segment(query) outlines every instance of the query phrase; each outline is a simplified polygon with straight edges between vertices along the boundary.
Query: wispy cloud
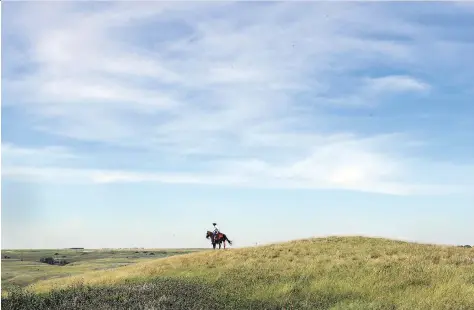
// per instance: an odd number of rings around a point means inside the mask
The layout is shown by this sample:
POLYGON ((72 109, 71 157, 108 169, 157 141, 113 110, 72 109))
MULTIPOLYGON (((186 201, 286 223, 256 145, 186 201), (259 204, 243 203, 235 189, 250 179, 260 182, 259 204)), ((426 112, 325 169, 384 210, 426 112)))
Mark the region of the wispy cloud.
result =
MULTIPOLYGON (((253 125, 260 121, 274 121, 302 105, 293 96, 303 93, 321 100, 334 96, 340 90, 332 89, 331 80, 338 71, 356 69, 367 65, 370 59, 363 59, 344 61, 344 55, 357 52, 364 45, 364 58, 371 58, 370 62, 385 58, 391 61, 406 61, 410 50, 402 44, 366 40, 356 36, 337 33, 339 23, 346 18, 353 23, 363 22, 365 11, 355 8, 355 12, 349 13, 346 7, 328 7, 327 13, 317 13, 321 9, 311 5, 304 9, 283 4, 275 5, 256 5, 252 8, 232 3, 229 8, 241 9, 240 16, 249 20, 246 26, 239 24, 237 19, 219 18, 212 14, 221 7, 200 5, 202 13, 195 17, 191 6, 135 5, 109 5, 95 13, 71 13, 71 4, 55 5, 47 20, 28 19, 34 13, 26 5, 21 12, 25 23, 19 25, 19 30, 33 43, 26 55, 39 67, 34 73, 10 82, 19 92, 31 94, 23 102, 35 98, 37 114, 48 120, 41 128, 55 133, 82 139, 130 141, 133 135, 143 137, 142 132, 147 131, 151 137, 167 135, 170 127, 180 127, 187 131, 201 130, 190 126, 209 126, 206 121, 227 124, 218 126, 237 134, 243 126, 253 125), (176 35, 169 38, 159 32, 149 37, 140 32, 139 18, 150 27, 154 25, 176 35), (147 118, 157 113, 162 115, 159 122, 130 123, 128 116, 147 118), (96 133, 101 122, 109 123, 101 134, 96 133), (262 20, 256 13, 264 10, 266 14, 262 20), (86 122, 91 130, 77 128, 86 122), (188 119, 204 119, 199 125, 188 119), (298 15, 298 22, 288 17, 298 15), (61 121, 50 120, 61 116, 61 121), (155 44, 148 48, 148 41, 155 44)), ((222 128, 204 129, 207 135, 218 135, 222 128)))
MULTIPOLYGON (((334 109, 347 113, 357 108, 374 109, 383 105, 385 99, 426 93, 436 88, 427 76, 418 77, 417 73, 429 66, 423 59, 432 32, 378 5, 310 3, 296 5, 288 3, 200 3, 176 4, 148 3, 102 3, 85 8, 74 3, 36 4, 9 3, 7 7, 14 15, 7 20, 6 34, 15 38, 7 42, 7 59, 21 59, 29 68, 18 74, 19 61, 7 66, 4 85, 7 96, 3 103, 13 109, 26 109, 35 117, 35 130, 79 141, 95 142, 128 150, 147 150, 157 158, 181 157, 200 168, 198 172, 174 172, 150 171, 146 173, 123 169, 111 172, 97 167, 78 170, 73 165, 57 167, 51 162, 31 169, 27 161, 10 162, 2 174, 8 177, 26 177, 31 174, 38 179, 59 180, 68 179, 102 183, 119 182, 149 182, 263 185, 281 187, 338 188, 402 194, 413 193, 422 187, 410 173, 412 166, 407 144, 417 142, 417 138, 406 133, 388 135, 383 130, 366 132, 341 127, 330 112, 334 109), (383 23, 384 31, 377 30, 383 23)), ((452 55, 457 50, 434 49, 432 55, 452 55)), ((92 154, 81 154, 82 164, 92 161, 92 154)), ((22 152, 7 145, 6 152, 22 152)), ((137 170, 140 165, 139 157, 134 160, 137 170)))
POLYGON ((16 165, 26 165, 32 167, 55 165, 66 162, 70 162, 79 158, 79 155, 72 152, 63 146, 46 146, 34 148, 28 147, 20 147, 10 143, 2 143, 1 147, 2 157, 2 166, 5 167, 16 165))
POLYGON ((408 92, 413 91, 417 92, 421 91, 425 91, 429 89, 430 85, 409 76, 384 76, 386 77, 372 78, 368 79, 367 84, 367 88, 371 91, 376 93, 393 92, 408 92))
MULTIPOLYGON (((23 154, 31 156, 32 161, 23 156, 22 161, 8 164, 2 170, 3 177, 29 182, 92 183, 101 184, 124 183, 152 183, 232 186, 262 188, 311 189, 342 189, 398 195, 425 194, 443 194, 469 192, 474 186, 473 180, 464 175, 474 173, 474 165, 454 165, 438 164, 424 165, 421 160, 398 158, 392 158, 378 151, 385 141, 361 140, 341 140, 324 144, 318 149, 314 149, 311 155, 286 162, 277 161, 272 163, 258 158, 233 160, 215 160, 195 171, 174 171, 166 172, 157 170, 143 171, 109 169, 73 168, 74 163, 69 162, 69 167, 61 164, 61 159, 70 157, 63 157, 61 150, 56 154, 43 150, 22 150, 23 154), (37 165, 37 160, 47 154, 50 162, 41 162, 37 165), (437 171, 427 171, 432 168, 437 171)), ((7 151, 10 156, 15 152, 7 151)))

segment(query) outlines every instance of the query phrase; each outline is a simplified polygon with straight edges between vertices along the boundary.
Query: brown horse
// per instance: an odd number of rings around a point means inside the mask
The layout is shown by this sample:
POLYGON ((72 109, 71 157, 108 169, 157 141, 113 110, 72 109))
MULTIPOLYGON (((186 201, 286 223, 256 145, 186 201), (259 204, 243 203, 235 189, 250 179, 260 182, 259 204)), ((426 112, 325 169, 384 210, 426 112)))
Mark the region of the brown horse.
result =
POLYGON ((211 231, 207 231, 206 235, 206 239, 208 239, 210 238, 214 249, 216 248, 216 244, 220 245, 219 246, 219 249, 221 249, 221 244, 223 241, 224 245, 224 250, 226 247, 226 241, 228 241, 230 245, 232 245, 232 241, 228 239, 226 235, 222 233, 217 233, 215 238, 214 239, 213 234, 211 231))

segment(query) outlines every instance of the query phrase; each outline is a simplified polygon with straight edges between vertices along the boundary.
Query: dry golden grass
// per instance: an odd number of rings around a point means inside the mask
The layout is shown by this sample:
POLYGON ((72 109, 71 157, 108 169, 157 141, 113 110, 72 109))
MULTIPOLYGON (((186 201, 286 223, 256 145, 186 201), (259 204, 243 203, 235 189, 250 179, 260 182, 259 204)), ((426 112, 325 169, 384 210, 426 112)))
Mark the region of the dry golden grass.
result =
POLYGON ((207 283, 218 283, 223 290, 235 292, 247 299, 283 302, 294 299, 301 302, 316 303, 320 300, 322 305, 330 305, 332 309, 474 309, 474 249, 418 244, 375 238, 351 237, 331 237, 303 240, 260 247, 217 251, 207 251, 154 260, 106 271, 89 272, 76 276, 38 282, 30 288, 37 292, 45 292, 54 288, 65 287, 78 282, 92 286, 111 285, 133 281, 139 282, 162 276, 198 280, 207 283))

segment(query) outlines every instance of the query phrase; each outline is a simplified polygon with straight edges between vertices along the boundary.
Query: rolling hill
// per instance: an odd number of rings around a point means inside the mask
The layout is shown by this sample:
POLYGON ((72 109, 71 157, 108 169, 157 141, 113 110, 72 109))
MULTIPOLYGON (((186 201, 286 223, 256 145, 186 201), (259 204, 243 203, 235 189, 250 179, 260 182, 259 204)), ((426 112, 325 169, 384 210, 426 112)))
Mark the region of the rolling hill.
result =
POLYGON ((257 247, 216 251, 206 251, 152 260, 109 270, 88 272, 71 277, 41 281, 28 288, 32 293, 16 293, 1 301, 6 310, 14 302, 18 305, 36 305, 34 309, 41 309, 42 305, 56 305, 58 309, 67 307, 103 309, 118 308, 151 309, 280 309, 284 308, 307 309, 474 309, 474 249, 413 243, 377 238, 355 237, 331 237, 308 239, 257 247))

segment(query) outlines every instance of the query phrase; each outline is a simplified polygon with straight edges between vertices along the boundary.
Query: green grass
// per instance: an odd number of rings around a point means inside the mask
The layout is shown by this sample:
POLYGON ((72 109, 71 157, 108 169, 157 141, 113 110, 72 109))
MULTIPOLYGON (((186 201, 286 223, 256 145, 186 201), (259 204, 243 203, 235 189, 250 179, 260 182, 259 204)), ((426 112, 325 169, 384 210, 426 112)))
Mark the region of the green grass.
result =
POLYGON ((41 280, 51 279, 83 274, 83 273, 96 270, 105 270, 128 265, 153 259, 188 253, 195 251, 190 249, 165 250, 161 249, 117 250, 113 249, 101 250, 87 250, 52 249, 48 250, 2 250, 2 275, 1 279, 2 283, 2 295, 16 287, 25 287, 41 280), (54 266, 39 262, 41 257, 54 257, 66 259, 70 264, 63 266, 54 266), (5 256, 11 257, 5 260, 5 256))
POLYGON ((90 272, 71 277, 37 282, 28 289, 41 295, 15 295, 26 304, 34 301, 35 305, 48 301, 66 302, 71 295, 78 300, 88 300, 86 291, 102 306, 92 305, 93 309, 105 308, 113 304, 115 309, 126 305, 129 299, 137 300, 142 296, 142 305, 159 309, 178 309, 188 302, 194 302, 196 309, 221 309, 227 300, 232 309, 248 309, 252 307, 262 309, 278 309, 291 307, 297 309, 474 309, 474 249, 418 244, 375 238, 349 237, 326 238, 302 240, 268 246, 220 251, 206 251, 153 260, 113 269, 90 272), (122 301, 108 301, 107 296, 133 291, 122 301), (154 285, 153 293, 139 290, 144 285, 154 285), (169 300, 169 305, 159 304, 158 300, 169 300), (224 296, 217 301, 213 298, 220 295, 224 296))

